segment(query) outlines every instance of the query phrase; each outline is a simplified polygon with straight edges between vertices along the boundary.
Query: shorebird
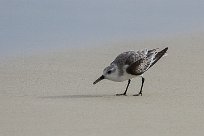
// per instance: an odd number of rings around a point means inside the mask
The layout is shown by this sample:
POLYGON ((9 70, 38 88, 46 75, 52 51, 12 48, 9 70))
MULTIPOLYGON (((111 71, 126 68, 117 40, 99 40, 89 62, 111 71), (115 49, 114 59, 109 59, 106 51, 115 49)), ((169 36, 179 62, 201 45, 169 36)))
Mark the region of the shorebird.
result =
POLYGON ((142 91, 145 79, 143 76, 143 73, 147 71, 150 68, 164 55, 165 55, 168 49, 168 47, 166 47, 166 48, 160 51, 158 51, 158 48, 149 50, 148 49, 144 49, 136 52, 134 51, 130 51, 124 52, 118 55, 112 63, 103 70, 103 74, 92 84, 95 84, 104 79, 106 79, 117 82, 122 82, 128 80, 128 84, 127 85, 124 93, 120 94, 115 94, 118 96, 122 95, 126 95, 128 88, 132 78, 138 77, 138 76, 142 77, 142 85, 141 85, 139 93, 132 96, 137 96, 141 95, 142 97, 142 91))

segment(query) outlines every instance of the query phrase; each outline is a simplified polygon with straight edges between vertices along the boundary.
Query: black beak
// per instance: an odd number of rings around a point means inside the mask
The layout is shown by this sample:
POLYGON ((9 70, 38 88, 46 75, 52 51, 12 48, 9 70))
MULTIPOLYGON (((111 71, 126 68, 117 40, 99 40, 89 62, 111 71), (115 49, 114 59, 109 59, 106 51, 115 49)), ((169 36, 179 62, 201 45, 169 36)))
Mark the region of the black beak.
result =
POLYGON ((102 76, 98 78, 95 82, 92 83, 95 84, 104 79, 105 78, 102 74, 102 76))

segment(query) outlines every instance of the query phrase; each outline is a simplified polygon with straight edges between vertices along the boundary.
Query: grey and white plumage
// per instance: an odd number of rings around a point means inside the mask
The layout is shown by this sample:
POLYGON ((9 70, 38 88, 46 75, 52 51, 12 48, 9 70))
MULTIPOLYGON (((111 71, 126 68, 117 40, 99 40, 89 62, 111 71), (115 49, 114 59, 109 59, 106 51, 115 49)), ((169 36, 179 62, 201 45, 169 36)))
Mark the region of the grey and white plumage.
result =
POLYGON ((139 94, 135 94, 137 95, 135 96, 142 95, 142 91, 144 80, 143 73, 145 72, 151 67, 167 52, 168 48, 168 47, 161 51, 157 51, 160 50, 158 48, 150 50, 146 49, 141 50, 136 52, 134 51, 129 51, 119 54, 115 59, 109 66, 104 69, 103 74, 103 75, 96 80, 93 84, 95 84, 102 80, 102 79, 106 79, 118 82, 122 82, 123 81, 128 80, 128 84, 124 93, 117 95, 126 95, 127 90, 130 83, 131 79, 137 77, 137 76, 141 76, 142 78, 142 85, 139 94))

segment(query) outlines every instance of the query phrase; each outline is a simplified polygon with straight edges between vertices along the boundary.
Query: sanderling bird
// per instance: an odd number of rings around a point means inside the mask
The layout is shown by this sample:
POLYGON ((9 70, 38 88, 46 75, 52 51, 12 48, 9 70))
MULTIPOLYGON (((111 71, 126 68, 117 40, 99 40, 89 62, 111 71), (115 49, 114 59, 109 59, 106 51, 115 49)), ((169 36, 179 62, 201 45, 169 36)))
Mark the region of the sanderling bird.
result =
POLYGON ((168 47, 166 47, 166 48, 160 51, 158 51, 158 48, 150 50, 146 49, 141 50, 136 52, 134 51, 129 51, 119 54, 111 64, 103 70, 103 72, 102 76, 97 79, 93 84, 95 84, 104 79, 112 80, 113 81, 118 82, 122 82, 128 80, 128 84, 127 84, 125 92, 121 94, 115 94, 118 96, 122 95, 126 95, 126 93, 127 91, 132 78, 134 78, 138 76, 142 77, 142 84, 139 93, 134 95, 134 96, 138 96, 141 95, 142 97, 142 92, 143 86, 145 79, 143 76, 144 71, 145 72, 151 67, 164 55, 165 55, 168 49, 168 47))

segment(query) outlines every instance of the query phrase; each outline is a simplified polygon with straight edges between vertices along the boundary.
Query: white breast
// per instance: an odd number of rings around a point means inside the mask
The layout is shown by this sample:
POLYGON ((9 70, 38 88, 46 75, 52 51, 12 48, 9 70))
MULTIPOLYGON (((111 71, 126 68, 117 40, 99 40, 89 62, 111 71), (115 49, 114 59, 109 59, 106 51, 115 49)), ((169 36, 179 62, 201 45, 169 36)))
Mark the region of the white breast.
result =
POLYGON ((111 75, 111 78, 108 79, 114 81, 118 82, 122 82, 136 77, 136 75, 132 75, 127 73, 126 70, 126 69, 128 66, 129 65, 125 65, 123 68, 123 73, 121 76, 118 72, 118 69, 117 72, 111 75))
POLYGON ((126 71, 122 74, 124 75, 119 76, 118 81, 119 79, 119 82, 125 81, 136 77, 136 75, 134 75, 128 74, 126 71))

